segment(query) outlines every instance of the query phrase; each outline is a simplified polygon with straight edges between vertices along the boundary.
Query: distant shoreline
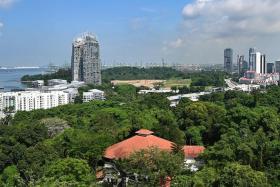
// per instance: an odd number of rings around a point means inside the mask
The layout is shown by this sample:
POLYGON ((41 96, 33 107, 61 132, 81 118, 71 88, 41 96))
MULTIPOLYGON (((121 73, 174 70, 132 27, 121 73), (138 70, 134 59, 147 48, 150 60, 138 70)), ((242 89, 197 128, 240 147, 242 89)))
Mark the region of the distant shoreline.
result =
POLYGON ((39 67, 36 66, 32 67, 0 67, 1 70, 5 70, 16 69, 40 69, 43 67, 39 67))
POLYGON ((42 74, 48 69, 46 68, 28 67, 2 67, 4 66, 0 67, 0 88, 2 88, 1 91, 9 91, 15 89, 23 89, 27 86, 21 83, 21 78, 26 75, 30 75, 31 76, 37 74, 42 74))

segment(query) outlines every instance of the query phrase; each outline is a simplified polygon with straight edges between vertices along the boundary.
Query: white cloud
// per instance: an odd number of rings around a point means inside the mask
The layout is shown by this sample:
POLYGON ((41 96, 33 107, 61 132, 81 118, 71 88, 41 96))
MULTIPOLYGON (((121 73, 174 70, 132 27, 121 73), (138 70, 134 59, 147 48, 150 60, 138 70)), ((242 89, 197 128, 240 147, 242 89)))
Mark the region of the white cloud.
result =
POLYGON ((256 47, 262 52, 267 53, 267 61, 273 61, 280 58, 278 46, 280 42, 280 0, 194 0, 187 4, 186 4, 182 11, 183 18, 177 34, 173 36, 173 40, 169 38, 169 42, 164 42, 162 50, 171 57, 176 58, 176 61, 182 63, 223 63, 223 52, 224 48, 230 47, 234 49, 235 55, 240 54, 248 55, 248 49, 251 47, 256 47), (181 46, 178 48, 175 46, 181 46))
POLYGON ((169 44, 169 47, 174 48, 178 48, 182 47, 184 43, 183 39, 179 38, 178 38, 174 41, 169 42, 168 46, 169 44))
POLYGON ((4 26, 4 25, 0 20, 0 38, 2 36, 2 32, 1 31, 4 26))
POLYGON ((190 33, 194 31, 206 35, 210 37, 221 37, 244 36, 244 35, 248 36, 268 34, 275 34, 280 32, 280 0, 197 0, 192 3, 186 5, 183 10, 184 21, 184 25, 190 33))
POLYGON ((3 7, 3 8, 8 7, 15 3, 17 0, 0 0, 0 8, 3 7))

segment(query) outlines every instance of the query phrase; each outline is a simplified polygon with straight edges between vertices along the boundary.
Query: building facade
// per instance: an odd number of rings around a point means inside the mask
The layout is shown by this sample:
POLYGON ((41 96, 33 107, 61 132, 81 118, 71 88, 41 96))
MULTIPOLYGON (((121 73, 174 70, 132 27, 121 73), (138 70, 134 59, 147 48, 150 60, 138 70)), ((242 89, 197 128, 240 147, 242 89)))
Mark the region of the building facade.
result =
POLYGON ((275 64, 273 63, 267 63, 267 73, 269 73, 270 74, 275 72, 275 64))
POLYGON ((73 81, 83 81, 87 84, 101 85, 101 69, 100 50, 99 43, 94 35, 89 33, 87 33, 75 39, 72 45, 72 57, 71 61, 72 77, 73 81))
POLYGON ((35 88, 42 88, 44 85, 44 80, 35 80, 37 81, 32 81, 32 87, 35 88))
POLYGON ((229 48, 228 48, 224 50, 224 68, 225 72, 230 73, 234 72, 233 71, 233 50, 229 48))
POLYGON ((45 92, 35 91, 24 91, 20 92, 8 92, 0 93, 0 111, 2 111, 9 110, 10 112, 25 111, 29 111, 37 109, 48 109, 62 105, 68 104, 69 102, 69 94, 62 91, 45 92))
POLYGON ((91 89, 93 90, 89 90, 88 92, 83 92, 83 102, 89 102, 93 100, 105 100, 105 96, 103 91, 95 89, 91 89))
POLYGON ((266 74, 267 70, 266 69, 267 65, 266 67, 266 56, 263 54, 259 52, 255 52, 257 53, 253 53, 251 56, 252 67, 251 71, 255 71, 258 74, 266 74))
POLYGON ((275 71, 276 73, 280 73, 280 60, 279 60, 275 62, 275 71))
POLYGON ((247 61, 245 61, 245 56, 243 55, 239 56, 238 54, 237 60, 238 68, 238 72, 240 76, 244 76, 245 72, 249 70, 249 66, 247 61))
POLYGON ((254 48, 250 48, 249 51, 249 70, 252 71, 253 71, 253 56, 252 56, 255 52, 256 54, 256 49, 254 48))

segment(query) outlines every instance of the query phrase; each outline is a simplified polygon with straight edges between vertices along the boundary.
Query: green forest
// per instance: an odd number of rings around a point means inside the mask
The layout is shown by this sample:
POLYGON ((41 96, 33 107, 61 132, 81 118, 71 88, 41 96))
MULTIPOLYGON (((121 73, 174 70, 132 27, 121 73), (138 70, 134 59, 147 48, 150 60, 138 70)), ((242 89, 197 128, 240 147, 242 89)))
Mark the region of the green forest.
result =
MULTIPOLYGON (((203 72, 192 72, 184 73, 168 67, 141 68, 133 67, 116 67, 113 68, 102 70, 102 82, 106 84, 110 83, 110 81, 115 80, 129 80, 152 79, 158 80, 179 79, 192 79, 192 86, 223 86, 224 84, 225 73, 223 72, 201 71, 203 72)), ((50 79, 63 79, 69 82, 71 81, 71 69, 59 69, 57 73, 49 74, 26 75, 21 78, 21 81, 26 81, 43 80, 46 82, 50 79)))
POLYGON ((152 130, 158 136, 175 142, 178 147, 174 153, 163 153, 154 151, 144 154, 151 154, 150 160, 143 160, 142 153, 138 153, 127 159, 118 163, 123 170, 149 174, 151 176, 148 181, 140 186, 159 186, 159 176, 172 176, 172 186, 184 186, 188 187, 205 186, 227 186, 231 187, 240 186, 249 187, 262 186, 280 186, 280 176, 280 116, 279 112, 280 104, 280 87, 276 86, 268 88, 266 92, 258 91, 249 94, 236 91, 220 92, 205 96, 198 102, 192 102, 187 99, 183 99, 176 108, 171 108, 166 96, 158 94, 138 95, 135 87, 123 85, 111 90, 113 96, 105 101, 95 101, 84 104, 72 104, 47 110, 38 110, 30 112, 18 112, 13 119, 9 116, 1 120, 0 133, 0 186, 98 186, 95 172, 103 164, 102 155, 108 146, 132 136, 136 130, 143 128, 152 130), (205 145, 206 151, 200 156, 205 165, 200 171, 193 173, 182 169, 179 164, 181 159, 179 147, 184 144, 197 145, 205 145))
MULTIPOLYGON (((189 88, 180 88, 189 91, 194 88, 199 88, 209 86, 223 86, 225 74, 221 72, 208 72, 184 73, 168 68, 143 69, 123 67, 103 70, 103 85, 94 88, 105 90, 107 101, 94 101, 82 104, 79 97, 75 100, 75 104, 66 105, 47 110, 37 110, 29 112, 18 112, 13 118, 9 115, 0 121, 0 187, 15 186, 100 186, 95 174, 104 164, 103 155, 106 148, 113 144, 133 136, 135 131, 144 128, 154 131, 155 135, 175 142, 174 151, 170 153, 153 150, 136 153, 126 160, 122 160, 115 162, 123 172, 144 173, 150 177, 141 184, 131 184, 131 186, 159 186, 160 178, 167 176, 172 177, 172 186, 177 187, 219 186, 232 187, 238 186, 251 187, 280 186, 280 87, 276 86, 268 87, 266 91, 255 91, 249 94, 237 91, 218 92, 207 95, 201 97, 199 102, 193 102, 187 99, 182 99, 175 109, 171 107, 166 94, 157 94, 137 95, 138 88, 130 85, 121 85, 112 87, 109 80, 148 79, 161 79, 178 78, 193 80, 189 88), (183 168, 181 164, 183 160, 181 149, 184 144, 193 145, 204 145, 206 149, 199 159, 204 160, 204 166, 197 172, 193 173, 183 168), (142 155, 149 155, 148 159, 142 155)), ((61 70, 55 74, 47 75, 24 76, 22 80, 28 80, 60 78, 69 80, 70 70, 61 70)), ((89 85, 78 90, 82 92, 95 86, 89 85)))

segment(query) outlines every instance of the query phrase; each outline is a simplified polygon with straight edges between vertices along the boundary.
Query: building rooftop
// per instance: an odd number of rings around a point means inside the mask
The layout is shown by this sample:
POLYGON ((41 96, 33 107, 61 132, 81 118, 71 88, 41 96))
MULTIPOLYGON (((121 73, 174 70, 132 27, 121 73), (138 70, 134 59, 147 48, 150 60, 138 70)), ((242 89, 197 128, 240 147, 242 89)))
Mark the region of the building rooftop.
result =
POLYGON ((74 39, 73 44, 75 46, 79 46, 85 44, 86 41, 90 41, 97 42, 97 38, 94 34, 90 32, 88 32, 81 34, 81 35, 74 39))
POLYGON ((205 147, 203 146, 187 146, 187 145, 183 147, 184 152, 185 156, 185 157, 194 158, 198 157, 200 153, 201 154, 205 149, 205 147))
POLYGON ((87 92, 89 92, 102 93, 103 93, 105 92, 97 89, 92 89, 87 92))
POLYGON ((141 129, 137 131, 136 130, 135 134, 142 135, 150 135, 154 133, 154 132, 149 130, 143 129, 141 129))
MULTIPOLYGON (((171 152, 173 147, 174 143, 170 141, 153 135, 154 132, 144 129, 140 129, 142 130, 136 131, 136 135, 130 138, 113 145, 107 148, 105 151, 104 157, 110 159, 114 159, 127 158, 135 152, 151 148, 157 148, 161 150, 171 152)), ((184 146, 183 149, 186 158, 196 158, 199 154, 203 152, 205 148, 202 146, 184 146)))

